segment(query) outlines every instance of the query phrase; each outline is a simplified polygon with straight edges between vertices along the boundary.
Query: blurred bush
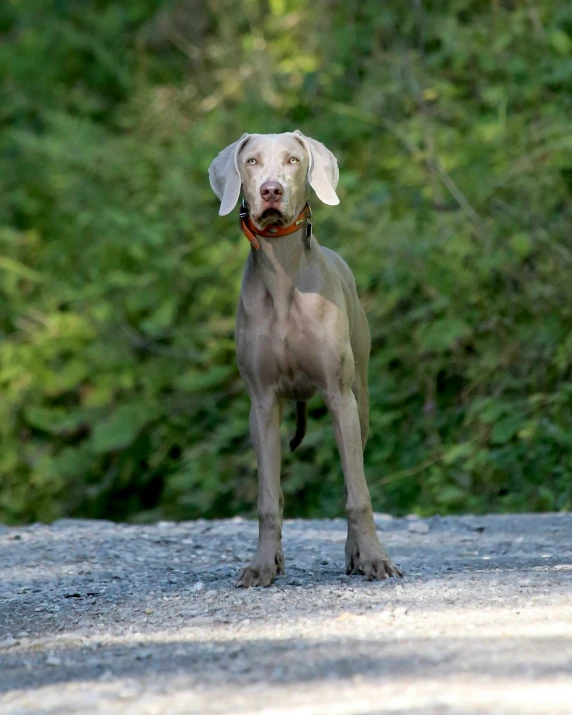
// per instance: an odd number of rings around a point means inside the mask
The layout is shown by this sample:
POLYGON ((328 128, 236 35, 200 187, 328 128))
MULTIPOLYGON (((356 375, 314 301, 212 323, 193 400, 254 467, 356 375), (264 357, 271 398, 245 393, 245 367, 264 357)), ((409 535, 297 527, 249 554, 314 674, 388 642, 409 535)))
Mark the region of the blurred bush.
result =
MULTIPOLYGON (((112 1, 4 0, 0 14, 0 521, 17 522, 71 515, 139 520, 251 514, 256 503, 256 471, 248 436, 248 398, 236 371, 232 332, 243 263, 249 249, 233 218, 221 219, 205 173, 217 151, 244 133, 300 129, 324 142, 340 158, 340 208, 314 206, 319 239, 346 257, 354 271, 374 336, 370 374, 372 410, 366 467, 375 508, 396 513, 568 509, 572 506, 572 213, 572 5, 564 0, 412 0, 304 0, 112 1)), ((295 458, 284 456, 283 483, 288 515, 332 515, 342 513, 342 477, 328 414, 318 398, 311 403, 309 434, 295 458)), ((291 431, 293 418, 287 413, 284 433, 291 431)))

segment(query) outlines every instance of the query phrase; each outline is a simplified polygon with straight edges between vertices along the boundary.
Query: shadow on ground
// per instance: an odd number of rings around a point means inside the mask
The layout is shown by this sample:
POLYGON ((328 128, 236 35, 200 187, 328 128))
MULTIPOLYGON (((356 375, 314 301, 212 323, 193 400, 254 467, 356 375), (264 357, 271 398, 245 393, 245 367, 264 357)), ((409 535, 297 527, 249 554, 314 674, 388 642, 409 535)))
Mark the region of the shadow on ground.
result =
POLYGON ((47 663, 54 662, 52 667, 37 668, 39 658, 28 652, 23 658, 7 655, 0 657, 0 671, 3 675, 0 694, 15 689, 35 689, 50 685, 85 681, 88 673, 90 681, 111 675, 115 678, 135 677, 150 682, 184 677, 187 686, 227 684, 293 684, 325 679, 350 679, 355 676, 386 678, 426 679, 445 674, 453 678, 467 673, 492 678, 500 674, 498 664, 502 659, 502 678, 518 678, 534 671, 535 678, 547 678, 571 673, 572 638, 517 637, 485 638, 435 638, 428 645, 427 638, 407 638, 396 641, 388 631, 386 638, 373 640, 345 639, 341 648, 333 640, 284 639, 228 640, 216 639, 191 642, 179 639, 147 643, 143 646, 136 644, 106 645, 93 649, 77 647, 59 648, 47 663))

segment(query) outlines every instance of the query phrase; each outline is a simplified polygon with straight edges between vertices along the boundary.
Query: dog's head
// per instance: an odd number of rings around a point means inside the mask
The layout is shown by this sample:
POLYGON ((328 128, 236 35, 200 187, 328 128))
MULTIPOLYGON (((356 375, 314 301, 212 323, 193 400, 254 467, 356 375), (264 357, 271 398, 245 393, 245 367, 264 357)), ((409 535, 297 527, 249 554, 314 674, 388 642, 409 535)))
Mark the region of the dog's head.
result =
POLYGON ((211 164, 209 170, 210 183, 221 202, 219 214, 226 215, 234 208, 239 198, 241 187, 250 212, 251 219, 258 228, 262 229, 271 224, 290 225, 303 208, 308 196, 308 184, 312 187, 320 200, 329 205, 335 205, 340 202, 335 190, 339 175, 337 161, 333 154, 321 143, 304 135, 297 130, 291 133, 262 135, 258 134, 244 134, 240 139, 224 149, 211 164))

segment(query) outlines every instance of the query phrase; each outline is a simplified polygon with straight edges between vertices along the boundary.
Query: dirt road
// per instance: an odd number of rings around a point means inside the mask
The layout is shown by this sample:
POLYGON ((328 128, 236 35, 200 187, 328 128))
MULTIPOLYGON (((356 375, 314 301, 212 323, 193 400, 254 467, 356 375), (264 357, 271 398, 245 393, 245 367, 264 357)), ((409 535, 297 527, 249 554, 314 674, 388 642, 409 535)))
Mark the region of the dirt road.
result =
POLYGON ((239 590, 233 586, 240 565, 247 560, 256 543, 257 525, 243 520, 135 526, 70 520, 24 528, 0 528, 0 713, 32 713, 291 713, 300 714, 433 713, 572 713, 572 514, 414 519, 375 515, 383 541, 406 577, 374 584, 343 576, 344 521, 292 521, 285 523, 284 539, 287 573, 270 589, 239 590))

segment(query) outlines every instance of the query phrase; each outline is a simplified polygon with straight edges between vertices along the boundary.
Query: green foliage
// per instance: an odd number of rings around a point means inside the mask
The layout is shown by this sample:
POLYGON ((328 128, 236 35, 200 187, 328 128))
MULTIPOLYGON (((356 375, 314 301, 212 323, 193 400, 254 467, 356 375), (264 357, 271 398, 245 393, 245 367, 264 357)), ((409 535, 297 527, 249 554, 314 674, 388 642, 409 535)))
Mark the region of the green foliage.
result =
MULTIPOLYGON (((49 520, 67 514, 146 520, 252 513, 256 500, 255 464, 248 438, 248 398, 236 370, 232 332, 243 263, 249 249, 233 218, 221 219, 205 173, 215 153, 243 133, 300 129, 326 143, 340 159, 340 208, 314 207, 319 239, 348 258, 372 326, 371 426, 365 463, 375 508, 396 513, 568 509, 572 506, 572 217, 569 210, 572 191, 572 7, 565 0, 416 2, 339 0, 200 1, 96 0, 79 4, 40 0, 6 0, 0 8, 0 434, 0 521, 49 520)), ((289 515, 334 515, 342 512, 342 477, 329 418, 320 400, 311 403, 308 435, 296 456, 284 456, 283 485, 289 515)), ((287 413, 284 434, 294 427, 287 413)))

